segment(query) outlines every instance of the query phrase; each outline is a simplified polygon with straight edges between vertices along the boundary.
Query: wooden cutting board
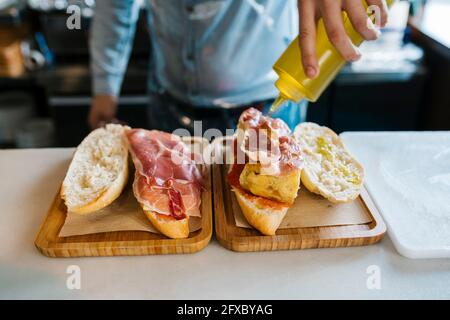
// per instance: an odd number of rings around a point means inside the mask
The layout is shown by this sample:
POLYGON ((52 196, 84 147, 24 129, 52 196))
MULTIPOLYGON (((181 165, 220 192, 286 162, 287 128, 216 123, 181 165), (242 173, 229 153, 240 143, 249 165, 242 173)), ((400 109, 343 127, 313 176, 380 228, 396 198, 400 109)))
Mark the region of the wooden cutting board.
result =
MULTIPOLYGON (((59 237, 60 231, 64 224, 67 214, 67 209, 58 192, 54 200, 42 225, 35 241, 35 245, 42 254, 51 257, 81 257, 104 256, 128 256, 170 254, 182 254, 198 252, 207 246, 212 236, 212 210, 211 173, 210 167, 208 165, 205 176, 205 189, 202 193, 202 198, 201 211, 202 215, 201 222, 201 229, 191 233, 187 239, 170 239, 160 234, 141 231, 125 231, 111 232, 65 237, 59 237)), ((194 138, 192 144, 200 142, 194 138)), ((135 175, 129 174, 132 178, 135 175)))
MULTIPOLYGON (((353 210, 349 216, 350 221, 355 221, 355 225, 350 223, 337 225, 313 226, 307 218, 302 221, 307 227, 279 229, 275 236, 264 236, 254 229, 237 226, 235 216, 241 214, 235 210, 240 210, 235 201, 234 196, 226 180, 226 169, 224 165, 215 165, 213 171, 214 208, 216 237, 221 245, 230 250, 242 252, 285 250, 317 248, 331 248, 369 245, 379 242, 386 232, 386 227, 368 192, 364 188, 359 198, 349 205, 335 205, 312 194, 303 189, 292 210, 301 210, 305 213, 312 211, 322 215, 325 219, 327 214, 338 213, 333 211, 340 210, 341 215, 346 210, 353 210), (320 212, 326 209, 326 213, 320 212)), ((285 219, 288 220, 298 213, 289 211, 285 219)))

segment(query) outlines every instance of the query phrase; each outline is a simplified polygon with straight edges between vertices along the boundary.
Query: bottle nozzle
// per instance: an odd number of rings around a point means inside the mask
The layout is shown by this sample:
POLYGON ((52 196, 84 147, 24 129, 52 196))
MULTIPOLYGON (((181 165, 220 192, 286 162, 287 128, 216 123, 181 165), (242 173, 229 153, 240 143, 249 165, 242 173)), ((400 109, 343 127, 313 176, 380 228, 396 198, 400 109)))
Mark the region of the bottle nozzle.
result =
POLYGON ((288 101, 288 99, 284 96, 281 93, 276 99, 272 105, 269 113, 271 114, 275 112, 281 108, 284 103, 288 101))

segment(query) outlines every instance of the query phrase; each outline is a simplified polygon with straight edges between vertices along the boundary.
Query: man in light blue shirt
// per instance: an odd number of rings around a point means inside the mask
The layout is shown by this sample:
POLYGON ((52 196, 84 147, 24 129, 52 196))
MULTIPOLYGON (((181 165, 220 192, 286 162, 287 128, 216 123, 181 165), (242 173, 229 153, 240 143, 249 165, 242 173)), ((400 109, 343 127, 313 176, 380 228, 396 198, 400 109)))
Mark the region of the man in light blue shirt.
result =
MULTIPOLYGON (((367 13, 359 0, 157 0, 143 0, 147 8, 152 50, 149 87, 151 128, 170 131, 183 126, 192 130, 193 120, 204 120, 204 129, 212 127, 228 128, 244 108, 255 105, 266 110, 278 93, 274 85, 276 76, 271 67, 299 32, 299 14, 301 23, 301 44, 303 51, 303 62, 308 75, 313 79, 320 71, 318 62, 315 56, 315 29, 317 18, 323 17, 331 40, 345 58, 350 61, 358 59, 360 55, 358 49, 352 45, 343 28, 341 10, 345 9, 357 30, 368 40, 377 39, 379 31, 367 25, 367 13)), ((90 126, 94 128, 115 118, 117 107, 117 100, 129 58, 136 25, 142 1, 132 0, 98 0, 91 32, 91 58, 94 98, 89 117, 90 126)), ((305 104, 290 104, 278 114, 292 126, 305 119, 305 104)), ((384 0, 369 0, 368 3, 379 4, 385 10, 384 0)))

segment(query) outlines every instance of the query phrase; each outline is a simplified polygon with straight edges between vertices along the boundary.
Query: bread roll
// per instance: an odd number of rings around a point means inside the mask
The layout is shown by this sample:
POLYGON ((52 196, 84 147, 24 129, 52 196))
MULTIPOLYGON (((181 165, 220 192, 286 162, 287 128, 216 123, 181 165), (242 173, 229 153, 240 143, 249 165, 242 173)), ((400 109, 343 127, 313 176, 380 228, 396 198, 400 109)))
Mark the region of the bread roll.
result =
POLYGON ((263 198, 263 197, 253 195, 237 188, 233 188, 233 189, 242 212, 249 224, 259 231, 264 235, 270 236, 275 235, 276 232, 284 218, 289 208, 289 205, 263 198))
POLYGON ((128 177, 128 151, 124 134, 129 128, 119 125, 110 124, 103 128, 97 129, 87 136, 77 149, 61 188, 61 196, 65 203, 69 212, 75 213, 83 215, 95 212, 107 206, 119 197, 127 183, 128 177))
POLYGON ((350 154, 337 134, 330 129, 313 123, 303 123, 298 126, 294 133, 295 138, 300 142, 305 162, 304 169, 301 176, 301 180, 305 187, 311 192, 321 195, 333 203, 342 203, 352 201, 358 197, 362 189, 364 177, 364 170, 361 164, 350 154))

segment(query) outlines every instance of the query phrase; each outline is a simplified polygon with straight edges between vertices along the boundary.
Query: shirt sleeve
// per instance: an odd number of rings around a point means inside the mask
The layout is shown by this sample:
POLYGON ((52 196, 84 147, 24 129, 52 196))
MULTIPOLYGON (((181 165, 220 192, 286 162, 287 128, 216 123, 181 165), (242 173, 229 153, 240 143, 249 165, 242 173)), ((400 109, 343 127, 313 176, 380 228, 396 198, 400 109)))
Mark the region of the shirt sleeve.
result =
POLYGON ((106 94, 115 96, 119 95, 123 79, 128 63, 130 55, 140 8, 138 1, 132 0, 112 0, 108 1, 97 1, 90 37, 91 68, 93 79, 93 94, 106 94))

